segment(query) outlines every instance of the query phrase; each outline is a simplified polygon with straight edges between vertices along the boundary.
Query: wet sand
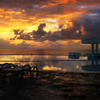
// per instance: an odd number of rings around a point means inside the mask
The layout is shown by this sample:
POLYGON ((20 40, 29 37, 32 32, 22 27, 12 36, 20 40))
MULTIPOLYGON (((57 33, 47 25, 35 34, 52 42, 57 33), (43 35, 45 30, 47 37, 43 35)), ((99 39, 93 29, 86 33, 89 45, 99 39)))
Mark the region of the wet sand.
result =
POLYGON ((35 76, 30 78, 26 76, 26 77, 23 78, 11 79, 0 79, 0 100, 100 100, 100 73, 86 73, 62 72, 54 72, 46 71, 42 71, 37 75, 33 75, 35 76))

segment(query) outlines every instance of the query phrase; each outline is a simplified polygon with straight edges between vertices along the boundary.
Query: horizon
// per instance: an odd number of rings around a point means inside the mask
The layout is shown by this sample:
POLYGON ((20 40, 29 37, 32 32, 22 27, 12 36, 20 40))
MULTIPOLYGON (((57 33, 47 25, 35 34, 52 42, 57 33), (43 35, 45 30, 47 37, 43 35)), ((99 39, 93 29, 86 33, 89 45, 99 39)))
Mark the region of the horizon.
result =
POLYGON ((82 51, 78 50, 73 50, 61 49, 57 50, 59 49, 0 49, 0 55, 68 55, 68 53, 73 52, 78 52, 83 55, 83 54, 90 53, 90 49, 86 50, 80 50, 82 51))

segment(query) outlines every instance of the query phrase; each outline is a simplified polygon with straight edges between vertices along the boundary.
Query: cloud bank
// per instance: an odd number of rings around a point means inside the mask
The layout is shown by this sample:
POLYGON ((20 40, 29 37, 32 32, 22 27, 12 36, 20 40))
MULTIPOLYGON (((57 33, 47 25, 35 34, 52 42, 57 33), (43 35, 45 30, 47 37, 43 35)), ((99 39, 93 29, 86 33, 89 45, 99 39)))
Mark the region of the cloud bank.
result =
MULTIPOLYGON (((18 31, 18 30, 15 30, 14 32, 15 36, 13 39, 31 40, 40 41, 45 41, 47 40, 52 41, 67 40, 76 40, 80 39, 79 40, 84 38, 85 39, 100 39, 100 18, 99 20, 100 16, 100 8, 95 8, 97 9, 90 10, 86 13, 84 15, 80 15, 78 18, 74 19, 72 19, 72 24, 74 24, 70 27, 62 28, 65 26, 63 25, 59 25, 59 26, 58 30, 53 32, 50 31, 48 32, 43 29, 46 27, 46 23, 42 23, 39 25, 37 30, 35 31, 34 29, 33 31, 26 34, 25 34, 23 30, 21 31, 20 29, 19 31, 20 32, 16 34, 16 31, 18 31)), ((67 25, 68 27, 68 24, 67 25)))
MULTIPOLYGON (((1 18, 0 25, 0 38, 2 33, 2 38, 5 38, 6 36, 11 39, 11 41, 23 40, 23 42, 19 44, 15 45, 16 44, 11 44, 11 42, 8 42, 1 39, 1 44, 0 44, 2 48, 46 48, 44 47, 53 48, 63 48, 67 46, 73 47, 70 45, 66 45, 66 41, 71 41, 73 45, 77 42, 74 42, 83 38, 88 39, 92 38, 91 39, 95 38, 96 39, 100 39, 100 0, 0 0, 0 20, 1 18), (29 43, 27 41, 33 41, 29 43), (9 36, 8 33, 11 33, 9 36), (75 40, 73 43, 72 40, 75 40), (10 31, 14 30, 13 31, 13 32, 10 31), (4 34, 5 32, 5 36, 4 34)), ((80 45, 79 41, 78 44, 80 45)))

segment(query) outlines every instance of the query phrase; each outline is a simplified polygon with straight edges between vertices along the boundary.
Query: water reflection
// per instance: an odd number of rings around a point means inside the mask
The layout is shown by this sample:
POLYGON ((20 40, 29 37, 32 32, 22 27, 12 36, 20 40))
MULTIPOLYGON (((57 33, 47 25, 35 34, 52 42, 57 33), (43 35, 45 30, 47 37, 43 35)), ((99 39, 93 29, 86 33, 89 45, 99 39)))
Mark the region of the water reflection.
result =
POLYGON ((0 61, 1 65, 3 63, 8 63, 6 62, 16 64, 20 66, 21 65, 23 65, 28 64, 32 66, 33 65, 34 65, 38 66, 39 70, 43 70, 56 71, 67 71, 74 72, 72 71, 77 72, 87 72, 87 70, 83 70, 85 69, 81 66, 87 65, 92 63, 89 61, 87 61, 87 57, 80 57, 80 59, 78 60, 73 60, 73 61, 70 59, 68 59, 68 56, 60 56, 44 55, 0 55, 0 61))
POLYGON ((92 63, 90 64, 89 64, 82 66, 82 68, 83 70, 91 72, 91 71, 94 72, 100 72, 100 65, 99 60, 94 59, 93 61, 93 58, 90 62, 92 63))
POLYGON ((63 69, 60 67, 48 66, 47 65, 42 68, 44 70, 53 71, 51 70, 56 71, 61 71, 63 69))
MULTIPOLYGON (((50 55, 52 56, 48 55, 0 55, 0 62, 4 62, 3 61, 7 62, 11 61, 9 62, 13 61, 11 62, 15 61, 13 62, 19 62, 17 61, 21 62, 25 62, 38 61, 52 61, 56 60, 54 61, 59 60, 72 60, 67 58, 69 57, 67 56, 54 56, 50 55)), ((87 60, 87 57, 80 57, 79 61, 80 60, 87 60)))

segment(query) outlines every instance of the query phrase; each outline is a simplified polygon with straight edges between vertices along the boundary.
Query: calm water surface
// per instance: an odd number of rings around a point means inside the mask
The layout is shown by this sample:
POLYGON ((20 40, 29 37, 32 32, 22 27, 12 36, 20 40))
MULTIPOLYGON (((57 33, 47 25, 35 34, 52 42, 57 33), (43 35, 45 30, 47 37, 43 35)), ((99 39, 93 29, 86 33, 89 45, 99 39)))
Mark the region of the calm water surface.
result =
POLYGON ((41 70, 37 76, 34 75, 33 78, 19 78, 13 79, 7 78, 6 80, 0 79, 0 100, 43 100, 99 100, 100 98, 100 66, 97 66, 100 64, 100 62, 98 62, 98 65, 94 66, 92 66, 91 63, 91 61, 87 61, 87 57, 80 57, 80 59, 78 60, 73 59, 68 59, 68 56, 66 55, 42 55, 39 54, 35 55, 0 55, 0 64, 7 63, 11 63, 16 64, 21 66, 22 65, 28 64, 31 66, 37 65, 39 69, 40 70, 41 70), (91 66, 87 67, 84 66, 90 65, 91 65, 91 66), (78 73, 73 73, 73 72, 77 72, 78 73), (70 72, 72 73, 67 73, 70 72))
POLYGON ((39 69, 39 70, 43 70, 56 71, 61 71, 76 72, 100 72, 100 68, 96 68, 96 70, 92 68, 85 70, 84 70, 83 66, 87 65, 91 65, 91 61, 87 61, 87 57, 80 57, 80 59, 78 60, 73 59, 72 61, 72 59, 68 59, 68 56, 50 55, 0 55, 0 61, 1 65, 3 63, 13 63, 19 65, 23 65, 28 64, 32 66, 37 65, 39 69))

